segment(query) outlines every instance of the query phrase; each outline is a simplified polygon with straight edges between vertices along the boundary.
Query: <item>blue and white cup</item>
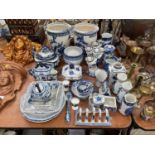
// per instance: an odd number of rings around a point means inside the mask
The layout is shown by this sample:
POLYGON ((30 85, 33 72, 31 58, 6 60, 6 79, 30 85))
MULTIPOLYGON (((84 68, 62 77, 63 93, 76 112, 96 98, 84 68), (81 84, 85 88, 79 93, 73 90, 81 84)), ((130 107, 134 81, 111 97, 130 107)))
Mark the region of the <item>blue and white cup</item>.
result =
POLYGON ((57 22, 55 23, 51 23, 47 24, 45 28, 47 37, 49 42, 61 44, 65 46, 68 46, 70 41, 70 35, 71 27, 70 25, 66 23, 61 23, 57 22))
POLYGON ((106 45, 112 44, 112 42, 113 38, 111 33, 103 33, 102 36, 103 45, 105 46, 106 45))
POLYGON ((137 103, 137 99, 135 95, 130 93, 127 93, 124 97, 122 101, 122 103, 119 109, 119 112, 124 115, 127 116, 131 114, 134 108, 134 107, 137 103))

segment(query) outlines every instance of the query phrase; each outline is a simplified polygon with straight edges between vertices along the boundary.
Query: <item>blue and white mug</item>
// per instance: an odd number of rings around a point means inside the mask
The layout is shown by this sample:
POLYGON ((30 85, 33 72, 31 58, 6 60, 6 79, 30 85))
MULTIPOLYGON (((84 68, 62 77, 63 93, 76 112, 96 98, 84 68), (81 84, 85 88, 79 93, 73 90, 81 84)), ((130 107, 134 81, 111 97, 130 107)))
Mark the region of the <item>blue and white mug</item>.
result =
POLYGON ((135 95, 130 93, 127 93, 124 97, 122 101, 122 103, 119 109, 119 112, 124 115, 127 116, 131 114, 134 108, 135 104, 137 104, 137 99, 135 95))

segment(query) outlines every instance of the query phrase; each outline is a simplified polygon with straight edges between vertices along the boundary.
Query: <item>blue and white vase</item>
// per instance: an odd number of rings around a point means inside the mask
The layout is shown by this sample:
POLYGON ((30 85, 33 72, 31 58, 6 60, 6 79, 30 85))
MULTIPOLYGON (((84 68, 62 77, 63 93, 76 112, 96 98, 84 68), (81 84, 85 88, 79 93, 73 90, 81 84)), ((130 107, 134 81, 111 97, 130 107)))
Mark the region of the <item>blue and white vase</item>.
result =
POLYGON ((103 33, 102 36, 103 45, 105 46, 106 45, 112 44, 113 37, 111 33, 103 33))

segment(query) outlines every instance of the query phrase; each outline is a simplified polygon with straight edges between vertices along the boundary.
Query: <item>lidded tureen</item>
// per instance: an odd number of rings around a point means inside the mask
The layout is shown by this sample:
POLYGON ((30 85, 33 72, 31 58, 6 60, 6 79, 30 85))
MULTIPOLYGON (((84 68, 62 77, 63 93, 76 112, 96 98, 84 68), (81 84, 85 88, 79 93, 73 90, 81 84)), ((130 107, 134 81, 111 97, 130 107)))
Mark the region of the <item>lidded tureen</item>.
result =
POLYGON ((29 73, 33 76, 34 76, 35 79, 39 81, 39 80, 43 81, 41 80, 45 81, 56 80, 57 78, 57 70, 55 70, 52 66, 44 64, 38 63, 35 68, 29 70, 29 73))
POLYGON ((65 65, 62 70, 62 74, 65 78, 67 80, 78 80, 82 78, 82 70, 81 66, 72 64, 68 65, 65 65))
POLYGON ((46 64, 50 65, 54 67, 58 65, 59 61, 59 57, 57 53, 56 53, 51 49, 47 48, 49 47, 43 46, 45 47, 42 47, 41 51, 38 53, 36 53, 33 49, 32 52, 33 56, 35 60, 37 63, 41 62, 42 64, 46 64))

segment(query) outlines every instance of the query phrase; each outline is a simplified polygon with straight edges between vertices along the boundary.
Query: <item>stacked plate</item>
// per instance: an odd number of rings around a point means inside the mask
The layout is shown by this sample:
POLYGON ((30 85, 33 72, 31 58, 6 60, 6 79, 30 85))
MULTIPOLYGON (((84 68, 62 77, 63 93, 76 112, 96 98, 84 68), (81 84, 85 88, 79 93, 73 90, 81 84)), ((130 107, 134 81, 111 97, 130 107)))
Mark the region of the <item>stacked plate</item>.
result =
POLYGON ((36 82, 32 82, 29 86, 26 92, 22 97, 20 103, 20 108, 21 112, 26 119, 32 122, 34 122, 39 123, 48 121, 54 118, 61 112, 64 107, 66 101, 64 92, 64 88, 61 82, 57 81, 38 81, 36 82), (38 86, 39 88, 39 89, 37 88, 38 86))

